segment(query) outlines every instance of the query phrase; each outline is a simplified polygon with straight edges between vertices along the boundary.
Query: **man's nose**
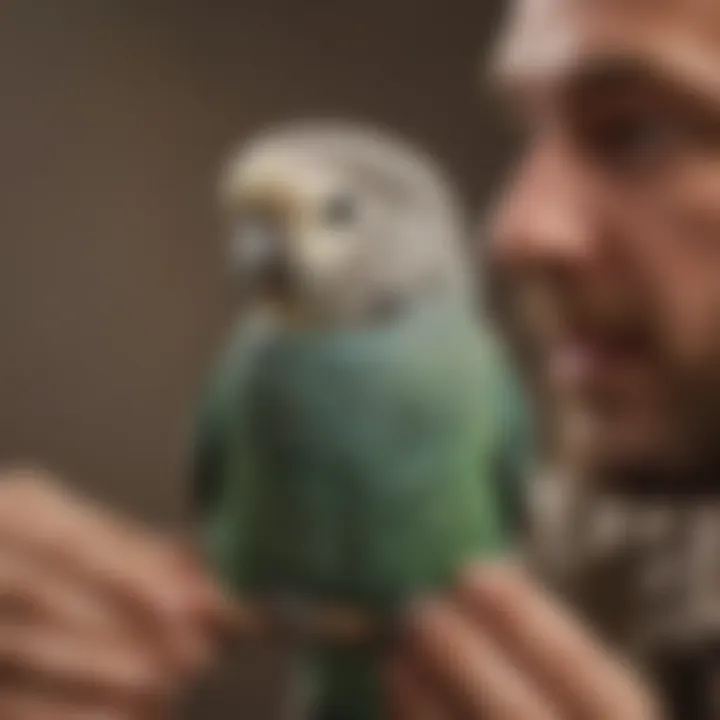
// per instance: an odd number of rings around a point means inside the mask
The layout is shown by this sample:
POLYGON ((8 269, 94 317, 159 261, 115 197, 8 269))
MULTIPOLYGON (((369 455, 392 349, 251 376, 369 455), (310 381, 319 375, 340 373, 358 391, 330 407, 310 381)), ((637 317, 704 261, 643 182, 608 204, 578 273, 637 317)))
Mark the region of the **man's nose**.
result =
POLYGON ((490 229, 489 247, 490 259, 496 265, 524 269, 537 265, 565 266, 578 268, 591 261, 597 250, 599 230, 592 205, 591 181, 570 149, 563 146, 560 141, 547 141, 532 149, 520 167, 497 207, 490 229))

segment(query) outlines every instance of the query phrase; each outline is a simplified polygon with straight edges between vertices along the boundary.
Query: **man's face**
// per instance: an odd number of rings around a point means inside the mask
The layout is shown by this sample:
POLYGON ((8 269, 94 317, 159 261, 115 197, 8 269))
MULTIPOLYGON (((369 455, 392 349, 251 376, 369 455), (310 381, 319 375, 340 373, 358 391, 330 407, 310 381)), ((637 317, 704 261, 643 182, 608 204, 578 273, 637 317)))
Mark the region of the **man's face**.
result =
POLYGON ((494 70, 527 127, 528 142, 522 162, 497 208, 491 241, 491 258, 510 299, 507 317, 528 351, 554 406, 574 409, 587 431, 585 450, 597 468, 618 479, 670 470, 675 479, 701 469, 720 473, 720 327, 720 4, 711 0, 519 0, 502 41, 494 70))

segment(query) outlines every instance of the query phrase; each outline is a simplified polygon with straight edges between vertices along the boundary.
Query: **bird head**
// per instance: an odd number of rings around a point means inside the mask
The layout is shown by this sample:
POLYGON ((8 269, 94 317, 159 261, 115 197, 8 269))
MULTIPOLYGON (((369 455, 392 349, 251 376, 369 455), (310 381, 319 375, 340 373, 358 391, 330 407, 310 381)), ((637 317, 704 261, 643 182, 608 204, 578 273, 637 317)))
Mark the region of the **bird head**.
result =
POLYGON ((350 325, 391 314, 416 303, 430 293, 458 289, 464 282, 464 224, 457 196, 433 161, 407 144, 376 129, 329 123, 310 123, 277 128, 247 143, 232 157, 222 177, 220 193, 233 277, 250 302, 272 306, 281 316, 307 326, 350 325))

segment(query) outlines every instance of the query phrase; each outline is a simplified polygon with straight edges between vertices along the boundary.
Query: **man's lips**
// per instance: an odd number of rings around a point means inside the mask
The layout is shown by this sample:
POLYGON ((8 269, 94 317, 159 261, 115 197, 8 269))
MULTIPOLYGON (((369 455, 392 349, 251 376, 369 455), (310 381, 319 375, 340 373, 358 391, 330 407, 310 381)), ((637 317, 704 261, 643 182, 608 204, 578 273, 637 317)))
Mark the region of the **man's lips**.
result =
POLYGON ((612 337, 598 337, 589 336, 570 338, 555 343, 548 354, 548 373, 553 384, 559 387, 581 387, 593 385, 603 385, 634 376, 645 367, 647 359, 647 348, 636 342, 629 342, 626 338, 612 337))

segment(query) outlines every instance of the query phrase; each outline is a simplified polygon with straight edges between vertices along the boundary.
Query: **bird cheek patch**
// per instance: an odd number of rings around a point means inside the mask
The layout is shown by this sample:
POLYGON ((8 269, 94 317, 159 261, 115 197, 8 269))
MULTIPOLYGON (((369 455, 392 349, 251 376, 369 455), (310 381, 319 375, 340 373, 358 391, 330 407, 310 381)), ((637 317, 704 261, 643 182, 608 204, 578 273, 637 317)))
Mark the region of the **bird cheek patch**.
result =
POLYGON ((348 245, 340 242, 334 233, 324 232, 307 232, 300 237, 292 250, 304 274, 317 279, 334 275, 338 270, 349 258, 350 254, 348 245))

